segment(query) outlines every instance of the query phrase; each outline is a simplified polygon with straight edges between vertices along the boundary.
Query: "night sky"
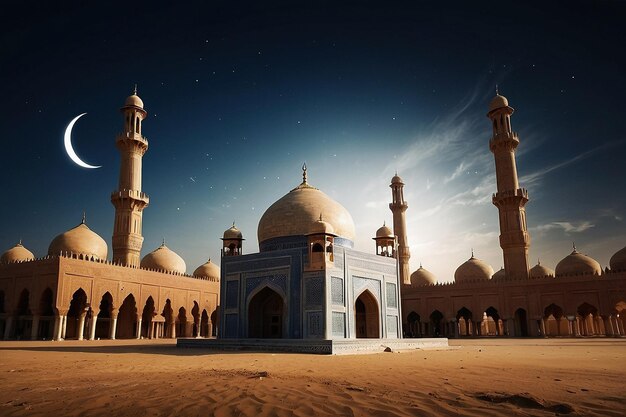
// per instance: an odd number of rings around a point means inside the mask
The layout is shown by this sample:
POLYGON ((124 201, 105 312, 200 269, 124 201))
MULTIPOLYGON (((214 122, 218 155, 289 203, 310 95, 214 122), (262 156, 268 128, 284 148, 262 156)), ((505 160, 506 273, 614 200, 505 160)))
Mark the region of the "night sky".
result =
POLYGON ((164 242, 186 260, 188 273, 211 257, 219 263, 220 235, 235 221, 245 236, 244 253, 257 252, 256 224, 267 207, 302 181, 300 168, 306 160, 310 182, 344 205, 356 220, 356 249, 374 252, 373 234, 384 222, 391 223, 389 182, 396 170, 404 180, 412 271, 421 263, 442 281, 451 280, 456 267, 469 258, 471 249, 497 271, 502 265, 497 210, 490 202, 495 186, 493 157, 488 148, 491 126, 485 114, 496 84, 516 110, 511 122, 520 137, 517 159, 521 185, 529 190, 527 217, 531 239, 531 265, 538 259, 551 268, 575 246, 606 266, 611 255, 626 245, 626 130, 624 123, 626 84, 626 2, 524 2, 311 2, 308 7, 286 2, 272 6, 215 0, 208 5, 127 2, 98 8, 77 1, 73 7, 13 1, 3 5, 0 45, 2 203, 0 207, 0 251, 8 249, 20 240, 37 256, 44 256, 53 237, 77 225, 86 210, 88 226, 110 243, 114 216, 109 193, 117 188, 119 157, 114 138, 122 127, 120 108, 136 82, 149 115, 142 128, 151 145, 143 160, 143 189, 152 199, 144 214, 144 255, 164 242), (80 158, 101 168, 89 171, 74 164, 63 150, 63 131, 71 119, 85 111, 73 130, 73 144, 80 158))

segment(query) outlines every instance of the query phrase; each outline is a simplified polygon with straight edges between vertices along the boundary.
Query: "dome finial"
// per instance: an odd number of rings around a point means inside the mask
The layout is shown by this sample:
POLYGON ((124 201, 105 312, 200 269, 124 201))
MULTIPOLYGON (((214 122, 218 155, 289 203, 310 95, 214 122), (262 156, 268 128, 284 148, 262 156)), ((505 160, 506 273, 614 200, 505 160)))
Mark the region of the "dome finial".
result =
POLYGON ((420 260, 420 264, 419 268, 422 269, 422 267, 423 269, 422 264, 420 260))
POLYGON ((306 162, 304 162, 302 168, 303 184, 306 184, 307 182, 307 169, 306 162))
POLYGON ((134 86, 133 95, 137 95, 137 83, 135 83, 134 86))
POLYGON ((18 245, 22 245, 22 238, 20 238, 18 244, 18 245))
POLYGON ((475 249, 471 248, 471 258, 474 258, 474 250, 475 249))
POLYGON ((232 225, 233 229, 235 226, 235 220, 233 220, 232 225))
POLYGON ((83 211, 83 215, 82 217, 81 224, 86 224, 86 213, 87 212, 83 211))
POLYGON ((319 219, 320 222, 323 221, 323 216, 322 212, 320 212, 319 219))
POLYGON ((162 247, 165 246, 165 239, 166 238, 162 237, 162 246, 161 244, 162 247))
POLYGON ((576 252, 577 250, 575 243, 576 242, 572 242, 572 246, 574 251, 576 252))
POLYGON ((538 262, 537 265, 541 265, 540 262, 540 258, 538 258, 538 262))

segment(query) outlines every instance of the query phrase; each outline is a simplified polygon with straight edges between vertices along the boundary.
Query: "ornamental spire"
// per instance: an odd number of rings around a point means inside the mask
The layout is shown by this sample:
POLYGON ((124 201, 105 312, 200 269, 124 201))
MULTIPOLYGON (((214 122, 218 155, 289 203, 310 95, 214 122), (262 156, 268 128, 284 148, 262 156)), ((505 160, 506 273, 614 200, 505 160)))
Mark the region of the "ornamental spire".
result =
POLYGON ((307 169, 306 162, 304 162, 302 168, 303 184, 307 184, 307 169))

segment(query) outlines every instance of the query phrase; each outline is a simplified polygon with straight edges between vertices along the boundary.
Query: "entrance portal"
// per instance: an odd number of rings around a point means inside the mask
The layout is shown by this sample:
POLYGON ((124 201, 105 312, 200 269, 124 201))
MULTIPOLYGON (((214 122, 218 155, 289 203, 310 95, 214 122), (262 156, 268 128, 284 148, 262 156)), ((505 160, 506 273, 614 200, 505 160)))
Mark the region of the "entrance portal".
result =
POLYGON ((379 315, 377 302, 374 296, 367 289, 355 300, 355 314, 356 336, 358 338, 380 338, 379 321, 379 315))
POLYGON ((255 295, 250 301, 248 311, 248 320, 249 326, 248 333, 248 337, 253 338, 282 338, 283 332, 284 303, 282 298, 279 294, 268 287, 266 287, 255 295))

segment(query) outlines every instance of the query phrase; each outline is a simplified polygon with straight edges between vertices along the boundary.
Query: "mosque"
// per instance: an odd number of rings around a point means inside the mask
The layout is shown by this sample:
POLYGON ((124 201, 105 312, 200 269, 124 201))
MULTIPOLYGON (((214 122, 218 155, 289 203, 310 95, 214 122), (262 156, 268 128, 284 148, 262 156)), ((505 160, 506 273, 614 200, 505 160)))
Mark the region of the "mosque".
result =
MULTIPOLYGON (((164 244, 141 259, 143 212, 150 200, 141 190, 141 163, 149 144, 141 131, 146 112, 136 90, 123 105, 124 131, 115 140, 121 156, 119 186, 110 199, 116 210, 112 241, 112 257, 109 261, 107 243, 84 222, 53 239, 46 256, 38 259, 20 243, 0 256, 0 330, 6 339, 66 339, 192 337, 201 338, 219 335, 220 341, 269 340, 302 340, 312 346, 318 341, 351 341, 369 339, 433 341, 451 337, 597 336, 626 336, 626 247, 615 253, 604 271, 598 262, 575 249, 552 269, 540 264, 529 268, 528 251, 531 241, 526 224, 527 191, 518 182, 515 153, 520 140, 510 126, 513 109, 499 93, 490 103, 488 115, 494 130, 488 145, 495 158, 497 190, 492 199, 499 212, 504 268, 495 273, 489 265, 473 256, 456 270, 453 283, 439 284, 433 274, 421 267, 410 275, 406 220, 408 205, 404 198, 404 181, 396 174, 392 179, 390 209, 393 215, 393 230, 383 224, 373 236, 375 250, 366 253, 354 249, 355 228, 351 215, 343 206, 309 183, 306 165, 302 169, 302 182, 269 207, 260 219, 257 232, 259 253, 243 254, 243 233, 234 225, 222 234, 221 268, 209 261, 187 276, 185 261, 164 244)), ((179 339, 183 344, 196 339, 179 339)))
POLYGON ((112 259, 108 259, 108 249, 106 241, 86 225, 85 216, 77 226, 57 236, 51 241, 47 255, 38 258, 20 243, 0 255, 0 334, 6 339, 30 339, 61 340, 65 339, 170 338, 181 336, 209 337, 216 334, 217 310, 219 303, 219 267, 210 261, 198 267, 191 276, 186 274, 186 264, 182 258, 163 244, 141 259, 143 210, 149 205, 149 198, 141 189, 142 158, 148 148, 148 141, 142 134, 142 123, 147 114, 136 91, 126 99, 121 111, 124 118, 123 132, 116 137, 116 145, 120 153, 121 161, 118 189, 111 194, 111 201, 115 208, 115 218, 112 240, 112 259))

